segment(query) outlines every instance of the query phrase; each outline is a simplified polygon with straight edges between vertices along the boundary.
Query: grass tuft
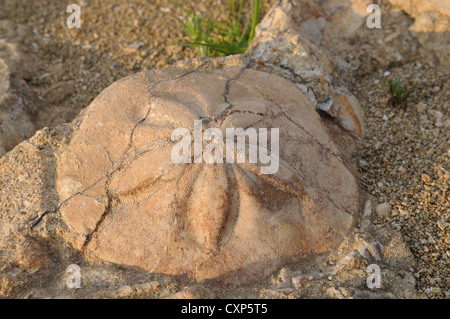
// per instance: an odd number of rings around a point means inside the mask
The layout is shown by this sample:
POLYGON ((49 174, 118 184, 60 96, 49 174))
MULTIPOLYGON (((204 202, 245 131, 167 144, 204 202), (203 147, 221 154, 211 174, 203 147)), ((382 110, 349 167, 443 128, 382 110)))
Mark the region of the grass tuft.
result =
POLYGON ((412 92, 417 88, 417 83, 415 83, 412 87, 408 89, 401 79, 396 77, 392 77, 388 79, 387 80, 387 81, 389 85, 389 89, 391 94, 391 99, 390 97, 389 101, 393 106, 400 105, 407 106, 407 100, 412 92))
POLYGON ((217 56, 224 56, 244 53, 253 40, 255 35, 255 31, 263 6, 264 0, 253 0, 250 2, 249 15, 250 19, 244 19, 244 0, 231 0, 229 4, 230 8, 231 16, 228 18, 222 9, 222 15, 223 19, 219 20, 213 19, 204 20, 191 11, 184 8, 176 4, 175 5, 187 13, 188 17, 185 21, 176 18, 182 25, 189 38, 190 41, 181 45, 188 47, 195 47, 200 55, 212 57, 217 56))

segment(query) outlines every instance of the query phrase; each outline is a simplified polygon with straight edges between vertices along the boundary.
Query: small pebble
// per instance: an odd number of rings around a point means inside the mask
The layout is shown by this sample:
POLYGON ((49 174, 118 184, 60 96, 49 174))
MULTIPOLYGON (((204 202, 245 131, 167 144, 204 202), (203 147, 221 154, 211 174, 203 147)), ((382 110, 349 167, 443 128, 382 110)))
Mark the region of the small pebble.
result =
POLYGON ((424 173, 422 173, 421 175, 421 179, 424 183, 428 183, 427 184, 432 182, 432 178, 428 175, 424 173))
POLYGON ((121 286, 118 291, 118 295, 121 297, 125 297, 130 295, 133 294, 133 290, 130 286, 126 285, 125 286, 121 286))
POLYGON ((379 218, 380 217, 389 217, 392 209, 392 207, 389 203, 385 202, 376 206, 376 212, 379 218))

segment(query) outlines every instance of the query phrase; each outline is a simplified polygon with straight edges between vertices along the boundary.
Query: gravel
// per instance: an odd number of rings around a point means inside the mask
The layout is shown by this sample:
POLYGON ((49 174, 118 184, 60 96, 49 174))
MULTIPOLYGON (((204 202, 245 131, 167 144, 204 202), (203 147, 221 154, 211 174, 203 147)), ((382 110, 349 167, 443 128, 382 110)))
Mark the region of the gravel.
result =
POLYGON ((450 284, 450 223, 450 195, 449 191, 450 171, 449 163, 450 155, 450 123, 449 119, 450 101, 450 71, 445 68, 437 68, 432 64, 421 65, 418 61, 410 61, 401 66, 390 69, 390 73, 397 75, 407 82, 418 83, 418 88, 411 96, 406 107, 394 107, 388 104, 389 92, 384 74, 380 71, 365 79, 355 76, 352 81, 356 95, 364 108, 367 131, 365 142, 359 153, 360 161, 360 170, 364 187, 367 192, 378 199, 378 203, 389 203, 392 207, 391 217, 380 213, 378 223, 388 223, 394 228, 401 231, 417 262, 414 272, 418 285, 418 289, 430 298, 449 298, 450 284))

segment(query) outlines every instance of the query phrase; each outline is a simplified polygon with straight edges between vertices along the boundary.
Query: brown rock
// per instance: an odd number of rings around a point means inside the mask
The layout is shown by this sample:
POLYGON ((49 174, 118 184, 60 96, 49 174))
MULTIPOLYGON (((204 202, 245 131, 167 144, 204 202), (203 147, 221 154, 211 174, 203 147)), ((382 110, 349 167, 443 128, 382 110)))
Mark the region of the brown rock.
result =
POLYGON ((432 178, 428 175, 424 173, 423 174, 422 172, 421 177, 422 182, 427 183, 427 184, 432 182, 432 178))
POLYGON ((332 111, 340 124, 351 132, 362 138, 365 134, 365 130, 361 107, 357 99, 353 95, 344 93, 342 94, 337 93, 334 97, 334 102, 332 107, 333 111, 332 111))

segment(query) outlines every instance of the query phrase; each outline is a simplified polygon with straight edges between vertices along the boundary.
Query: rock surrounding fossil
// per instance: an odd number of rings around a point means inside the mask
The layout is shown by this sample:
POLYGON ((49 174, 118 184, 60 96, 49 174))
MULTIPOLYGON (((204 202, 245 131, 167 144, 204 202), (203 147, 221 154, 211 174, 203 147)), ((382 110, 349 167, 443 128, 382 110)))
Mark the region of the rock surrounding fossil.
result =
POLYGON ((70 227, 72 245, 87 254, 114 263, 140 267, 153 272, 174 275, 186 275, 192 280, 219 279, 228 282, 254 281, 264 277, 283 263, 303 260, 337 246, 354 225, 359 206, 358 186, 355 178, 343 162, 342 155, 329 136, 313 104, 296 86, 283 78, 252 67, 252 61, 239 57, 188 64, 138 74, 115 83, 104 91, 87 109, 69 144, 58 155, 57 185, 63 219, 70 227), (193 132, 194 120, 204 119, 203 129, 218 128, 225 134, 225 128, 279 128, 279 171, 273 175, 260 173, 261 163, 173 163, 170 153, 175 143, 171 138, 172 130, 186 128, 193 132))
MULTIPOLYGON (((336 87, 333 80, 337 77, 336 62, 331 59, 332 55, 325 47, 330 40, 322 35, 326 30, 337 26, 348 25, 347 20, 343 23, 327 24, 325 9, 312 0, 306 1, 278 1, 257 27, 254 41, 246 52, 261 63, 267 63, 273 66, 274 71, 296 84, 310 99, 317 109, 325 112, 336 120, 335 121, 355 135, 361 138, 364 136, 364 123, 360 105, 356 98, 345 89, 336 87)), ((362 17, 352 13, 359 17, 356 24, 360 25, 362 17)), ((340 9, 344 5, 339 1, 337 5, 340 9)), ((341 30, 340 35, 347 32, 341 30)), ((353 12, 352 8, 347 10, 353 12)))

